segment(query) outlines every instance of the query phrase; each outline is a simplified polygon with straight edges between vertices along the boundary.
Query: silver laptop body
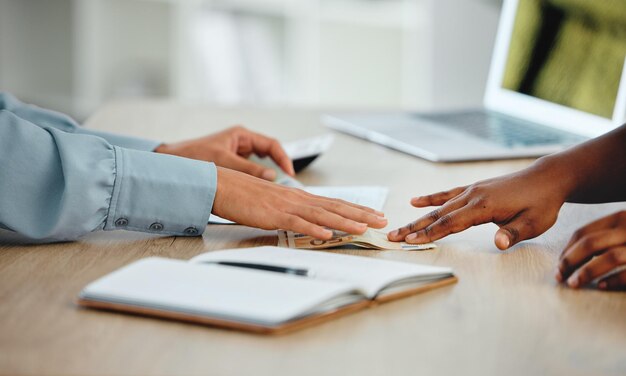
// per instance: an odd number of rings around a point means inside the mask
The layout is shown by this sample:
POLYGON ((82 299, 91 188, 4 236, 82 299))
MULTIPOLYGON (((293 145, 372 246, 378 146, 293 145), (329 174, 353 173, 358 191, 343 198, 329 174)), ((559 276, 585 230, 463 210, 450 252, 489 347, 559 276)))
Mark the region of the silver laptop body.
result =
POLYGON ((474 110, 427 114, 409 113, 358 113, 325 115, 322 120, 330 128, 406 153, 435 162, 448 162, 533 157, 537 157, 558 151, 587 139, 583 136, 491 111, 478 109, 474 110))
POLYGON ((373 113, 335 113, 322 116, 322 120, 328 127, 413 155, 432 161, 445 162, 535 157, 555 152, 610 131, 626 121, 626 61, 621 68, 622 72, 612 114, 596 114, 525 94, 522 89, 505 87, 504 80, 514 28, 517 18, 518 5, 527 0, 504 0, 484 100, 484 109, 430 113, 406 113, 401 112, 373 113))

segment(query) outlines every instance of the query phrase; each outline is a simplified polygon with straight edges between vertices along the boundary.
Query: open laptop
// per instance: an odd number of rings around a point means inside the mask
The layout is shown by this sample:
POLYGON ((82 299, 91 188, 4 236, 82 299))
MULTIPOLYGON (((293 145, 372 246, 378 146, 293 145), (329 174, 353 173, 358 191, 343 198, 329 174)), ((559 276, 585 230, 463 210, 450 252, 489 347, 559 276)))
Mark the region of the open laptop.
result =
POLYGON ((552 102, 505 87, 504 81, 509 53, 516 39, 512 38, 516 22, 523 22, 516 16, 521 0, 504 0, 484 101, 484 108, 470 110, 433 113, 349 113, 324 115, 322 120, 328 127, 404 152, 432 161, 445 162, 533 157, 549 154, 602 134, 622 124, 626 118, 626 64, 619 68, 621 75, 612 113, 600 115, 552 102))

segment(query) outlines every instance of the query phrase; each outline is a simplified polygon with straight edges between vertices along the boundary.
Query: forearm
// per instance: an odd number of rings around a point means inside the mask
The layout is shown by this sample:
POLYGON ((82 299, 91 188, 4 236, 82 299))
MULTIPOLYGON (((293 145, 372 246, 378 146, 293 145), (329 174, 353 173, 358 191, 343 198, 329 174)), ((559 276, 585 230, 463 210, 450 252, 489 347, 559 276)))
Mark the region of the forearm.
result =
POLYGON ((161 142, 140 138, 119 135, 88 129, 81 126, 69 116, 61 113, 36 106, 24 103, 8 93, 0 92, 0 110, 5 110, 16 115, 18 117, 40 127, 49 128, 54 128, 69 133, 83 134, 95 136, 102 138, 112 145, 118 146, 123 148, 146 151, 154 151, 161 142))
POLYGON ((562 193, 564 201, 575 203, 597 203, 621 201, 626 200, 626 125, 624 125, 609 133, 559 153, 541 158, 534 167, 547 172, 546 183, 556 186, 558 191, 562 193))
POLYGON ((7 111, 0 111, 0 214, 0 227, 8 229, 30 239, 59 240, 72 240, 98 229, 112 230, 119 229, 177 235, 197 235, 204 230, 211 211, 216 188, 216 167, 209 163, 153 153, 116 147, 97 137, 62 132, 54 128, 39 127, 7 111))

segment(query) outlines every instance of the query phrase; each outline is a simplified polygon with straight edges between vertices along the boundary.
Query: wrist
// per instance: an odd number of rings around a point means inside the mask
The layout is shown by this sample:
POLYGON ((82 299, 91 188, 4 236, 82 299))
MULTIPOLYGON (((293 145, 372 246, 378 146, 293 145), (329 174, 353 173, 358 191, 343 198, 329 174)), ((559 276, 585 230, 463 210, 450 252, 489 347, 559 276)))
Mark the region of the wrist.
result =
POLYGON ((540 178, 542 183, 550 187, 551 194, 553 198, 565 203, 579 184, 580 177, 575 173, 575 170, 567 160, 562 156, 558 154, 554 154, 539 158, 538 160, 534 162, 531 168, 540 178))

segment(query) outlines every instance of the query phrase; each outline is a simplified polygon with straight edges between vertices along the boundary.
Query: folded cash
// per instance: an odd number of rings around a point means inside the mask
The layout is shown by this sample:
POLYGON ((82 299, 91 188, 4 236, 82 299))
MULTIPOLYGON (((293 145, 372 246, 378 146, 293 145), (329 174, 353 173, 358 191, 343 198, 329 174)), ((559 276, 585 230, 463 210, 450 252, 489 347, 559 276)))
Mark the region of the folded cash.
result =
POLYGON ((278 246, 287 248, 304 249, 324 249, 350 245, 356 246, 367 249, 382 250, 401 250, 414 251, 431 249, 436 247, 435 243, 417 244, 410 244, 403 242, 392 242, 387 239, 386 233, 372 229, 368 229, 364 234, 358 235, 349 234, 341 231, 333 230, 333 237, 329 240, 324 240, 316 239, 310 236, 283 230, 278 230, 278 237, 279 239, 278 246))

